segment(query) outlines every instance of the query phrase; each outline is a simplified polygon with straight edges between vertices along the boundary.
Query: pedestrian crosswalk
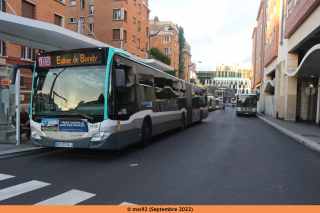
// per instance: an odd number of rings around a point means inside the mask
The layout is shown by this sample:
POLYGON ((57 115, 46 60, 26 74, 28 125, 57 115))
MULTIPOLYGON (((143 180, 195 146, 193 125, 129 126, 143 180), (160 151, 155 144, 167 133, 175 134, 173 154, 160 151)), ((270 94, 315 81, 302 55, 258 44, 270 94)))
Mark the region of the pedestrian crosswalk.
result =
MULTIPOLYGON (((36 205, 74 205, 89 199, 97 195, 95 194, 94 194, 74 189, 42 201, 35 204, 36 205)), ((0 189, 0 202, 14 197, 20 195, 36 190, 41 190, 39 189, 52 185, 49 183, 47 183, 35 180, 32 180, 27 182, 12 186, 6 188, 0 189)), ((0 172, 0 181, 16 177, 10 175, 2 174, 0 172)))

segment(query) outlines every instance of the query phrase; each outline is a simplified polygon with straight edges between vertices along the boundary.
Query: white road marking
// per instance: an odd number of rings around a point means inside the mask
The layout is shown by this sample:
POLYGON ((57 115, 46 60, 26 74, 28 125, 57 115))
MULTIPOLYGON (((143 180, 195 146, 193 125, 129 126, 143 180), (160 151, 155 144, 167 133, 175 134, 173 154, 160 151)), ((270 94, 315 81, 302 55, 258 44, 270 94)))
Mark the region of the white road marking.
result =
POLYGON ((3 189, 0 190, 0 201, 13 197, 18 195, 32 191, 49 185, 51 184, 42 182, 39 181, 34 180, 32 181, 31 181, 17 185, 3 189))
POLYGON ((0 181, 3 180, 15 177, 15 176, 8 175, 4 174, 0 174, 0 181))
POLYGON ((138 204, 127 203, 129 202, 124 202, 118 205, 136 205, 138 204))
POLYGON ((86 200, 97 195, 90 193, 77 190, 72 190, 67 192, 48 199, 34 205, 74 205, 81 202, 86 200))

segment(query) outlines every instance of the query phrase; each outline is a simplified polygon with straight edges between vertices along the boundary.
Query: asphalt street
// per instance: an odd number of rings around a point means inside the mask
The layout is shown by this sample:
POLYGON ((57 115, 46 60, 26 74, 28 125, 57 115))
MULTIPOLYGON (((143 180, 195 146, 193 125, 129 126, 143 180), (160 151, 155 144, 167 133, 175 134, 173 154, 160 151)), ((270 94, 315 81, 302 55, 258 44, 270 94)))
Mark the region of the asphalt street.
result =
POLYGON ((125 202, 141 205, 196 205, 239 204, 320 204, 320 155, 283 134, 257 118, 253 117, 235 117, 232 108, 226 108, 226 112, 212 111, 202 124, 195 124, 186 128, 184 132, 171 131, 152 139, 145 150, 134 146, 116 151, 107 151, 60 149, 47 152, 3 159, 0 160, 0 205, 25 205, 58 203, 63 199, 67 204, 90 205, 118 205, 125 202))

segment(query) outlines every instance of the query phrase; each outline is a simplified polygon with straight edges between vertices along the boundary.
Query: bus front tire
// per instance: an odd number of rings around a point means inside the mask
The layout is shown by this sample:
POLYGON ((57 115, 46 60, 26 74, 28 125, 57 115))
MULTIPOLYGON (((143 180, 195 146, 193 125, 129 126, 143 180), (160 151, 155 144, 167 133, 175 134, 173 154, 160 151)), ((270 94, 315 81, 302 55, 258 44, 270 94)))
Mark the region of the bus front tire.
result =
POLYGON ((185 118, 184 113, 181 118, 181 124, 179 128, 179 131, 183 131, 185 128, 185 118))
POLYGON ((147 144, 147 141, 149 137, 149 128, 147 124, 147 121, 145 120, 144 119, 142 127, 141 140, 139 144, 139 147, 142 148, 146 148, 147 144))
POLYGON ((201 124, 202 122, 203 114, 201 110, 200 114, 200 118, 198 122, 198 124, 201 124))

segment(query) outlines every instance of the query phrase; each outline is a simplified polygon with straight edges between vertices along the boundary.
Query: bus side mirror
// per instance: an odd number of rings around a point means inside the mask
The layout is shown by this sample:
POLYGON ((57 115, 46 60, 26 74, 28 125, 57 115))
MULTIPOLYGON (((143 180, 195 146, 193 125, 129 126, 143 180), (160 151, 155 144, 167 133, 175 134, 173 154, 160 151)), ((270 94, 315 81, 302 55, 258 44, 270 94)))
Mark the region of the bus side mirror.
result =
POLYGON ((15 84, 17 71, 19 68, 31 69, 29 70, 32 72, 34 71, 34 67, 33 65, 21 64, 16 64, 12 69, 10 73, 10 84, 15 84))
POLYGON ((116 70, 115 76, 116 80, 115 78, 115 86, 118 87, 123 87, 125 84, 125 74, 123 69, 116 69, 115 72, 116 70))

